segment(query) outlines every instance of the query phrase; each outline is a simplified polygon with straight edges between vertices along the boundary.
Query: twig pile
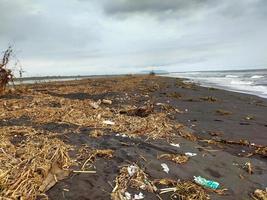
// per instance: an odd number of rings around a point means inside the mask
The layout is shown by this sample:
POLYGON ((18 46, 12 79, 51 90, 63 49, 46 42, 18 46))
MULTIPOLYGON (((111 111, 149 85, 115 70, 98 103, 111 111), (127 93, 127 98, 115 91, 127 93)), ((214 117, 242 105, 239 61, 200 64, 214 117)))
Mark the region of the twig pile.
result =
POLYGON ((19 146, 15 146, 10 142, 8 138, 0 134, 1 138, 0 143, 1 148, 0 159, 0 198, 27 199, 27 200, 36 199, 38 195, 40 195, 55 184, 57 180, 53 179, 62 179, 67 176, 69 167, 73 164, 68 155, 69 146, 57 139, 52 140, 42 136, 32 137, 29 138, 26 143, 20 144, 19 146))
POLYGON ((168 154, 163 154, 159 156, 158 155, 158 159, 164 159, 172 161, 178 164, 182 164, 187 162, 189 158, 188 156, 184 155, 168 154))
POLYGON ((91 166, 93 162, 94 162, 97 157, 101 157, 110 159, 111 158, 113 157, 114 151, 110 149, 98 150, 100 149, 95 149, 88 152, 87 156, 90 155, 85 161, 80 169, 85 170, 86 167, 89 163, 90 165, 91 166))
POLYGON ((182 182, 178 182, 176 186, 174 187, 166 188, 159 190, 161 191, 160 194, 168 193, 170 192, 172 193, 170 197, 170 199, 174 199, 191 200, 209 200, 210 198, 209 196, 202 187, 192 182, 188 181, 184 181, 182 182))

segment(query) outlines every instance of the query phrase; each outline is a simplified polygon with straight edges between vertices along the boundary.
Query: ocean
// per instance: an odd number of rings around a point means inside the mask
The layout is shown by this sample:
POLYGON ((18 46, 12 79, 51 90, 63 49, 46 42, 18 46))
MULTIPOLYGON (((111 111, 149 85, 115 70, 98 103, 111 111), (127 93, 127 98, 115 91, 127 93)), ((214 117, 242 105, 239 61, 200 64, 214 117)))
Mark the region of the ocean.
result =
POLYGON ((211 87, 237 92, 250 94, 259 96, 267 99, 267 69, 261 69, 259 70, 249 70, 217 71, 208 71, 186 72, 182 72, 172 73, 163 76, 186 78, 188 81, 193 82, 205 87, 211 87))

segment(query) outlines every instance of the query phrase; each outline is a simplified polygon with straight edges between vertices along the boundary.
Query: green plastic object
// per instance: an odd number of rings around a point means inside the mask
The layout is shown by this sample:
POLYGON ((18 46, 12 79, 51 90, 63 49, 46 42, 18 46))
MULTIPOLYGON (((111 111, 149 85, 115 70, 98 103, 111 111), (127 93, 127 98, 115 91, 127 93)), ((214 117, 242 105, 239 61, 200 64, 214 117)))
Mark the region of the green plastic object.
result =
POLYGON ((196 177, 197 176, 194 176, 194 180, 196 183, 208 188, 213 189, 215 190, 219 188, 219 183, 214 181, 208 180, 200 176, 196 177))

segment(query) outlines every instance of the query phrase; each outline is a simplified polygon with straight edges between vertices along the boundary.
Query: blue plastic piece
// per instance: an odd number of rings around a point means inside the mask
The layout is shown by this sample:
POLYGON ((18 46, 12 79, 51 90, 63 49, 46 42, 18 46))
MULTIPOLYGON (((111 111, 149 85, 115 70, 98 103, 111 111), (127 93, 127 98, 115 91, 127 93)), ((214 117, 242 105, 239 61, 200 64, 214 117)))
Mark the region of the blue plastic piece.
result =
POLYGON ((208 188, 213 189, 215 190, 219 188, 219 183, 214 181, 208 180, 200 176, 196 177, 194 175, 194 181, 198 184, 208 188))

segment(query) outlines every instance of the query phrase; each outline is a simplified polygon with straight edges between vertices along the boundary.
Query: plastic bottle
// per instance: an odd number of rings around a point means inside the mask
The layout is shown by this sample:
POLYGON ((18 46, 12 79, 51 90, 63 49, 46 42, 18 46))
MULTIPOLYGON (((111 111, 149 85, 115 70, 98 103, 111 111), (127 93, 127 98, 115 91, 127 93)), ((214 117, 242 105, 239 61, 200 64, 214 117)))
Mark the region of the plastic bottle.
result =
POLYGON ((194 181, 199 184, 208 188, 216 190, 217 188, 218 190, 219 184, 219 183, 214 181, 208 180, 200 176, 196 177, 194 175, 194 181))

